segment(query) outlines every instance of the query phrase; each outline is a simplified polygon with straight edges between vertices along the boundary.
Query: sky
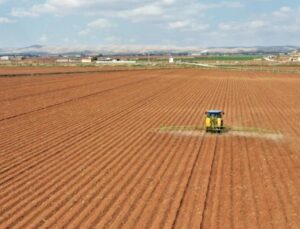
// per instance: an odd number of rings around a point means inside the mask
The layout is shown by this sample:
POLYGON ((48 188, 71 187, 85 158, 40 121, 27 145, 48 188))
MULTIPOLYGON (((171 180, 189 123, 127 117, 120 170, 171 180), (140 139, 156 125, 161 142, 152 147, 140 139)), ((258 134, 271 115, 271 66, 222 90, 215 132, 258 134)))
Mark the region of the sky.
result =
POLYGON ((24 47, 32 45, 59 45, 63 46, 86 45, 153 45, 164 46, 168 45, 181 46, 206 47, 251 46, 300 45, 300 0, 285 1, 281 0, 239 0, 235 1, 197 0, 73 0, 0 0, 0 48, 15 47, 24 47))

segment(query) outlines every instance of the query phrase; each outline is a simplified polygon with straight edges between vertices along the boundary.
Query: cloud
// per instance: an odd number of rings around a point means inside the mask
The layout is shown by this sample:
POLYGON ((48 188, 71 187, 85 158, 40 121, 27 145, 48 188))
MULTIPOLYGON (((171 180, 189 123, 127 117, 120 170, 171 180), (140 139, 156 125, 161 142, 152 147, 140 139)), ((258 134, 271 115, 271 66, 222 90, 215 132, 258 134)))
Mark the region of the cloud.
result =
POLYGON ((240 2, 236 1, 230 1, 232 2, 226 1, 222 1, 218 3, 205 3, 207 4, 201 3, 197 3, 192 6, 197 8, 195 9, 202 11, 214 9, 223 8, 227 8, 231 9, 242 8, 243 6, 244 5, 240 2))
POLYGON ((262 29, 267 27, 268 26, 268 22, 264 20, 255 20, 251 21, 245 26, 251 29, 262 29))
POLYGON ((270 13, 259 16, 255 19, 242 22, 238 21, 221 22, 218 26, 221 31, 225 31, 230 32, 230 31, 245 32, 250 32, 255 33, 264 31, 271 32, 295 32, 300 31, 300 21, 298 20, 298 16, 300 12, 300 9, 292 9, 286 6, 279 9, 270 13))
POLYGON ((39 14, 35 12, 26 10, 27 9, 18 8, 14 8, 13 10, 12 8, 11 15, 11 16, 16 17, 22 18, 27 17, 35 17, 39 16, 39 14))
POLYGON ((118 18, 137 23, 144 22, 152 25, 179 31, 203 31, 209 29, 209 23, 198 23, 197 21, 205 11, 220 8, 238 8, 243 6, 239 1, 223 1, 216 3, 202 3, 196 0, 188 0, 184 1, 174 0, 84 0, 45 0, 41 3, 35 4, 28 8, 13 8, 10 14, 15 17, 36 17, 47 14, 49 15, 60 16, 74 14, 104 18, 90 23, 77 34, 82 35, 86 35, 91 33, 95 29, 105 29, 113 27, 111 22, 118 18))
POLYGON ((108 20, 106 19, 105 19, 101 18, 103 19, 98 19, 89 23, 88 22, 88 27, 91 28, 101 28, 99 29, 108 28, 115 27, 116 25, 108 20))
POLYGON ((175 2, 175 0, 163 0, 160 2, 164 5, 173 5, 175 2))
POLYGON ((287 6, 282 6, 279 10, 272 12, 269 16, 268 14, 266 20, 269 20, 269 29, 274 32, 280 32, 280 33, 284 32, 291 33, 300 32, 300 22, 299 18, 300 12, 300 7, 298 8, 291 8, 287 6))
POLYGON ((272 15, 273 16, 277 18, 281 18, 284 17, 284 18, 290 15, 293 11, 290 7, 284 6, 282 7, 278 10, 273 12, 272 15))
POLYGON ((116 44, 121 42, 121 38, 116 36, 109 36, 104 39, 105 43, 110 44, 116 44))
POLYGON ((14 23, 15 21, 10 19, 6 17, 0 17, 0 24, 5 24, 14 23))
POLYGON ((241 31, 256 30, 265 28, 270 25, 267 23, 269 22, 262 20, 251 20, 253 21, 243 22, 233 22, 235 21, 227 22, 223 22, 219 24, 219 29, 222 31, 241 31))
POLYGON ((6 0, 0 0, 0 4, 2 4, 8 1, 6 0))
POLYGON ((234 22, 232 21, 230 22, 223 22, 219 23, 219 29, 223 31, 231 31, 240 30, 243 26, 243 24, 238 22, 234 22))
MULTIPOLYGON (((44 3, 40 4, 35 4, 28 9, 24 8, 13 8, 11 11, 11 15, 17 17, 35 17, 39 16, 43 14, 58 14, 62 13, 63 14, 68 12, 70 12, 68 11, 76 6, 80 7, 80 1, 74 0, 63 0, 59 1, 55 0, 49 0, 44 3)), ((86 1, 81 1, 84 2, 86 1)))
POLYGON ((39 37, 39 42, 43 43, 47 43, 48 41, 48 36, 46 34, 42 34, 40 38, 39 37))
POLYGON ((103 15, 109 13, 115 13, 122 17, 126 17, 154 16, 161 15, 163 12, 176 9, 176 12, 183 13, 182 8, 189 9, 196 7, 197 10, 204 10, 218 8, 237 8, 243 5, 237 1, 224 1, 217 3, 201 3, 195 0, 188 0, 184 1, 174 0, 83 0, 47 0, 42 3, 35 4, 28 8, 16 8, 12 10, 11 15, 20 17, 33 16, 45 14, 61 15, 72 14, 94 14, 103 15))
POLYGON ((88 29, 84 29, 78 32, 80 33, 77 33, 81 36, 85 36, 91 33, 91 30, 87 28, 88 29))
MULTIPOLYGON (((149 0, 144 0, 142 1, 134 0, 79 0, 47 0, 43 2, 45 3, 40 3, 32 5, 29 9, 21 8, 13 9, 13 11, 22 12, 24 17, 32 15, 38 15, 49 14, 56 15, 79 14, 104 13, 108 10, 113 11, 118 11, 123 9, 130 9, 132 5, 134 7, 138 5, 140 6, 148 2, 152 2, 149 0), (29 12, 27 14, 23 12, 29 12)), ((166 2, 171 1, 169 0, 165 0, 166 2)))
POLYGON ((163 15, 164 11, 163 10, 160 6, 152 4, 151 5, 147 5, 140 7, 132 9, 119 12, 118 16, 125 18, 132 19, 130 20, 136 21, 144 19, 148 17, 154 17, 158 16, 163 15))
POLYGON ((95 20, 87 24, 87 27, 79 32, 79 35, 83 35, 81 36, 87 35, 96 30, 101 29, 107 29, 112 28, 117 26, 116 24, 106 19, 102 18, 95 20))
POLYGON ((172 22, 168 24, 171 29, 179 29, 187 27, 189 24, 189 22, 187 21, 175 21, 177 22, 172 22))
MULTIPOLYGON (((87 38, 88 37, 96 37, 100 30, 103 36, 108 37, 115 37, 118 32, 110 29, 117 26, 116 21, 126 24, 135 31, 138 37, 139 33, 136 29, 134 24, 150 26, 154 30, 166 30, 171 33, 179 33, 183 35, 186 33, 208 32, 211 27, 210 19, 205 14, 216 9, 234 9, 244 7, 239 1, 223 1, 215 2, 207 1, 207 3, 197 0, 186 0, 182 1, 176 0, 83 0, 43 0, 27 8, 15 8, 11 11, 11 15, 17 17, 37 17, 45 15, 50 16, 63 16, 76 15, 76 17, 95 18, 84 27, 79 26, 76 29, 79 36, 87 38)), ((116 43, 121 40, 111 39, 111 42, 116 43)), ((122 38, 126 37, 128 41, 126 33, 122 38)), ((110 41, 104 38, 104 42, 110 41)), ((144 40, 140 42, 146 42, 144 40)))
POLYGON ((212 30, 210 29, 208 37, 212 38, 210 42, 220 43, 218 44, 222 45, 226 44, 231 45, 239 44, 244 45, 284 45, 288 44, 293 45, 298 45, 297 37, 299 37, 300 29, 300 22, 298 18, 300 14, 300 8, 281 7, 268 13, 257 14, 249 15, 248 19, 242 21, 238 20, 234 21, 226 21, 220 22, 215 30, 215 34, 212 34, 212 30), (214 37, 219 38, 213 41, 214 37))
POLYGON ((183 21, 177 21, 168 23, 168 27, 171 29, 174 29, 184 31, 203 31, 207 30, 210 26, 207 24, 199 24, 195 22, 187 20, 183 21))
MULTIPOLYGON (((213 43, 217 41, 223 42, 223 38, 234 40, 238 37, 250 38, 257 37, 257 39, 271 38, 276 35, 284 33, 287 38, 290 33, 294 34, 300 31, 300 22, 298 18, 300 14, 300 10, 287 3, 271 12, 265 13, 257 13, 252 11, 252 8, 246 8, 251 4, 246 1, 236 0, 205 1, 195 0, 83 0, 36 0, 31 6, 22 8, 12 8, 11 15, 15 17, 44 17, 63 16, 62 18, 72 19, 77 23, 77 27, 72 27, 72 31, 82 36, 96 37, 101 31, 101 37, 103 42, 108 42, 119 43, 120 39, 112 39, 120 36, 122 41, 128 41, 129 38, 134 38, 138 42, 144 43, 151 42, 162 42, 162 36, 169 40, 168 42, 176 41, 180 42, 188 37, 195 37, 195 43, 199 44, 206 43, 213 43), (241 17, 235 13, 240 10, 246 14, 241 17), (117 29, 118 24, 126 25, 126 28, 121 27, 117 29), (82 22, 89 20, 91 21, 82 26, 82 22), (153 36, 146 36, 152 32, 156 34, 153 36), (127 27, 130 32, 126 34, 127 27)), ((253 0, 257 5, 261 4, 264 8, 273 0, 253 0)), ((274 8, 277 4, 272 4, 266 11, 274 8)), ((69 34, 63 34, 61 39, 69 34)), ((81 40, 89 40, 86 37, 81 40)), ((67 19, 65 24, 69 23, 67 19)), ((236 42, 240 43, 240 39, 236 42)))

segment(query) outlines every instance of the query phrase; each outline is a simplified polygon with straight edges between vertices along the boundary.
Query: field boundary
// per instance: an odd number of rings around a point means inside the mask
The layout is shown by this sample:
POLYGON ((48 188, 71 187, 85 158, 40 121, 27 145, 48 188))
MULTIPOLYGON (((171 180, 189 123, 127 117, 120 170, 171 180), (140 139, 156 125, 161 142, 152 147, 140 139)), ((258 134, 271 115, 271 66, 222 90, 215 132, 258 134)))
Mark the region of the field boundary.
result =
MULTIPOLYGON (((185 67, 181 68, 175 67, 177 68, 171 67, 168 67, 164 68, 140 68, 125 69, 121 69, 101 70, 97 70, 83 71, 79 71, 59 72, 45 72, 29 73, 25 73, 5 74, 0 74, 0 78, 19 77, 24 77, 43 76, 63 75, 79 74, 94 73, 105 73, 120 72, 139 71, 159 71, 163 70, 186 69, 185 67)), ((1 67, 0 69, 1 71, 1 67)))

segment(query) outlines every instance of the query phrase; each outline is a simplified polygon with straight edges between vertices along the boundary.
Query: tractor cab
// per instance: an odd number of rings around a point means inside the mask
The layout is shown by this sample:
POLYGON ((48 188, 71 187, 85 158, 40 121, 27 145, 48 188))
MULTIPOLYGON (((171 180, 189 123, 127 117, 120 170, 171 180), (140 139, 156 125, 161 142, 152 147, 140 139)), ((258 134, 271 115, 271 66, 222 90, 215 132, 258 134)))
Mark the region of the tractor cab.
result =
POLYGON ((221 132, 223 128, 223 119, 224 111, 220 110, 207 110, 209 111, 205 112, 206 116, 205 124, 206 132, 214 132, 221 133, 221 132))

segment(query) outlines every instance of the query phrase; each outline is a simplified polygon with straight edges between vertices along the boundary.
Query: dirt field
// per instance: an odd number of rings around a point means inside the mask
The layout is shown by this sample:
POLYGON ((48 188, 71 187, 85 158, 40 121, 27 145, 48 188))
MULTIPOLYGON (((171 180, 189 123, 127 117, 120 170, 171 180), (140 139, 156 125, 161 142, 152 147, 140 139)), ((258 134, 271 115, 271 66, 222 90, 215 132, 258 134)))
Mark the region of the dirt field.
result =
POLYGON ((86 72, 90 72, 95 73, 93 72, 109 71, 122 70, 122 69, 126 70, 128 68, 125 66, 117 66, 115 67, 103 65, 98 65, 100 66, 86 66, 82 67, 78 66, 64 66, 42 67, 26 67, 22 66, 18 67, 0 67, 0 77, 21 76, 34 76, 39 74, 45 76, 47 76, 47 74, 58 75, 65 74, 86 72))
POLYGON ((94 67, 1 67, 0 70, 0 75, 5 74, 26 74, 43 73, 62 72, 67 72, 86 71, 91 71, 99 69, 100 68, 94 67))
POLYGON ((38 228, 61 227, 86 228, 238 228, 300 228, 300 181, 299 177, 300 157, 300 75, 273 74, 269 73, 187 69, 181 70, 132 71, 77 74, 54 76, 0 78, 0 228, 38 228), (198 134, 196 130, 182 133, 178 131, 159 131, 162 127, 204 125, 204 112, 208 109, 225 109, 225 125, 242 128, 241 133, 216 135, 208 134, 198 134), (265 131, 281 138, 265 138, 265 131), (246 133, 249 128, 252 134, 246 133))

